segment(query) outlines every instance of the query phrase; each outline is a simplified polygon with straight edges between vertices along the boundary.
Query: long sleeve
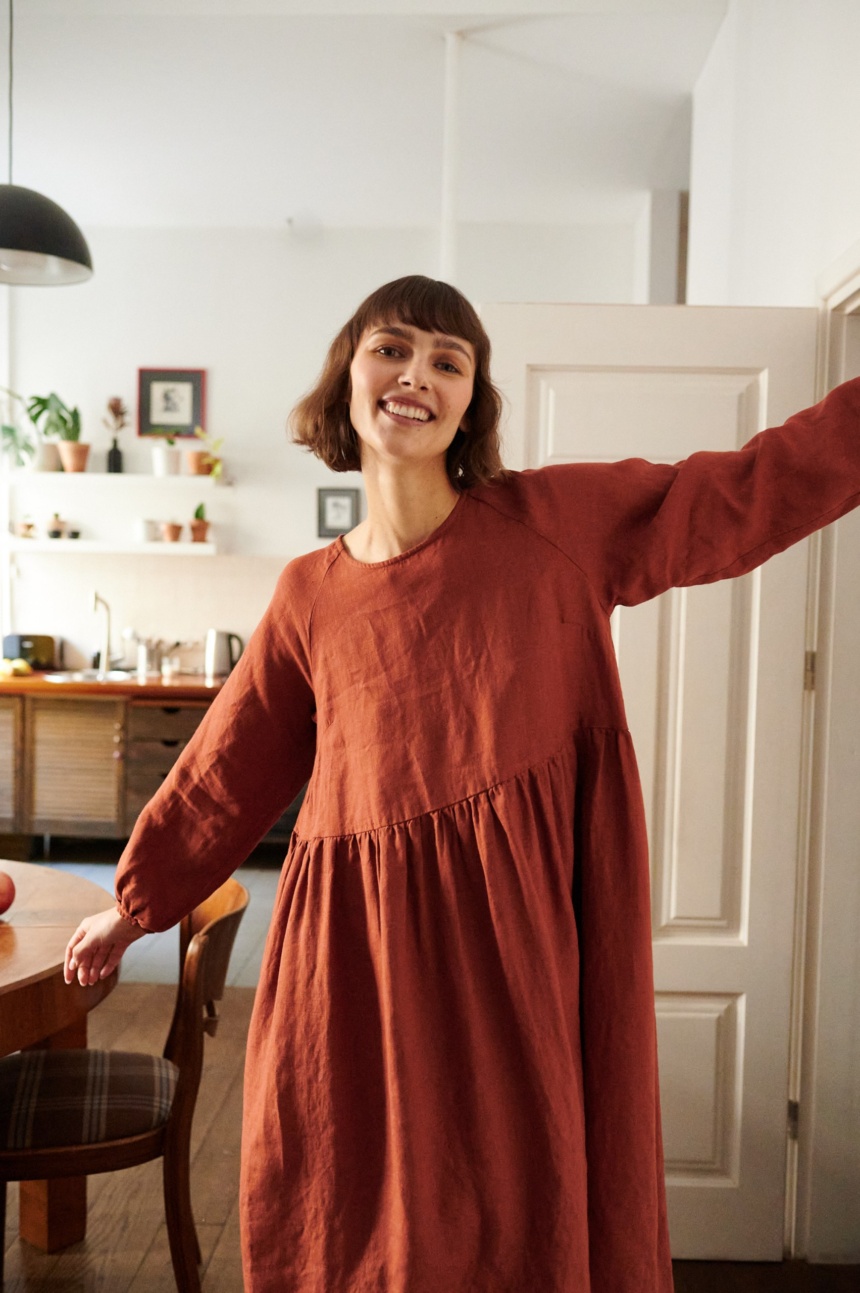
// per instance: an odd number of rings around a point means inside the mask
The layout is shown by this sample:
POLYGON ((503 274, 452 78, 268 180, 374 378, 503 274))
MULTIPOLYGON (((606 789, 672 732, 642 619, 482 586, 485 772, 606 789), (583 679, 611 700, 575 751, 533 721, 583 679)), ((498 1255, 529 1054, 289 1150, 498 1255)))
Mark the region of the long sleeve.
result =
POLYGON ((311 562, 302 558, 283 571, 274 596, 240 660, 162 786, 141 815, 119 863, 116 888, 120 910, 150 932, 168 928, 217 888, 241 863, 287 807, 311 773, 315 752, 315 704, 310 672, 305 608, 309 601, 305 571, 311 562))
POLYGON ((607 611, 617 604, 634 605, 676 586, 702 584, 746 573, 774 555, 860 504, 860 379, 836 387, 822 402, 791 417, 784 425, 761 432, 739 451, 696 453, 676 465, 653 464, 637 458, 613 464, 556 465, 521 474, 523 499, 529 512, 525 520, 548 537, 584 571, 607 611))

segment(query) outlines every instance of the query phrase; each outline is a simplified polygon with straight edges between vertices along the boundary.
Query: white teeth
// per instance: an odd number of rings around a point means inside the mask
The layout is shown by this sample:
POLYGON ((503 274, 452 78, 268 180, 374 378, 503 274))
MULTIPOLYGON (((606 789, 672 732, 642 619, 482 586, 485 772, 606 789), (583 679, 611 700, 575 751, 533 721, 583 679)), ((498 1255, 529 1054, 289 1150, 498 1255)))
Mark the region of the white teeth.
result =
POLYGON ((431 416, 429 412, 416 406, 401 404, 390 401, 386 401, 384 405, 385 410, 396 415, 403 416, 423 422, 429 421, 431 416))

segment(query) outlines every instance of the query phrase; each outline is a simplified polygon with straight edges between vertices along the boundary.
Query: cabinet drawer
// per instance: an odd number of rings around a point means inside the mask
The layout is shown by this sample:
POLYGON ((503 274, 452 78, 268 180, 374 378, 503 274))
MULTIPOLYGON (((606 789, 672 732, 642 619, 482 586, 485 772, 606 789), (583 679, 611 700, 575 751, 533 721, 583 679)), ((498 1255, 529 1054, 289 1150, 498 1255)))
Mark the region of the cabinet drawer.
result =
POLYGON ((127 786, 125 803, 126 807, 126 833, 131 834, 137 819, 155 793, 154 788, 151 792, 141 789, 134 789, 127 786))
POLYGON ((192 736, 208 709, 208 704, 175 706, 149 705, 134 703, 129 705, 127 733, 129 744, 139 741, 187 741, 192 736))
POLYGON ((156 772, 168 772, 188 742, 178 739, 164 740, 136 740, 128 742, 126 756, 129 773, 134 769, 149 770, 156 772))
POLYGON ((169 768, 162 770, 141 768, 128 764, 126 772, 126 789, 127 795, 132 793, 145 795, 148 800, 159 788, 168 774, 169 768))

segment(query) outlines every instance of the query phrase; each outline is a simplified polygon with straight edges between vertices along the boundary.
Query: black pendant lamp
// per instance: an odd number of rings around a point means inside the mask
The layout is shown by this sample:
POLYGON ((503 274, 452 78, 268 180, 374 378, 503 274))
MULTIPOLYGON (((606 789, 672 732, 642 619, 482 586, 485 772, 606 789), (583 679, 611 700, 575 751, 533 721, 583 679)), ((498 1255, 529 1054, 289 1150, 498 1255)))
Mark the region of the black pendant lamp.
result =
POLYGON ((13 0, 9 1, 8 184, 0 184, 0 283, 23 285, 60 285, 84 281, 92 275, 93 269, 89 248, 79 227, 61 207, 39 192, 12 184, 13 92, 13 0))

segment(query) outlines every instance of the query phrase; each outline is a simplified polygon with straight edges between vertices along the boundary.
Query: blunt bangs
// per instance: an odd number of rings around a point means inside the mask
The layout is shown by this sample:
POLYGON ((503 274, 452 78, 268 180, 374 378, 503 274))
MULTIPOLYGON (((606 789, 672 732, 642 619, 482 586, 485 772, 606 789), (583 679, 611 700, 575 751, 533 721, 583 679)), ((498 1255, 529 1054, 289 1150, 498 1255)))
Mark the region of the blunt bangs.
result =
POLYGON ((384 285, 365 300, 349 322, 353 355, 363 334, 369 329, 400 323, 428 332, 448 335, 468 341, 473 346, 479 367, 482 355, 489 353, 489 342, 476 311, 461 293, 446 283, 421 276, 409 276, 384 285))

